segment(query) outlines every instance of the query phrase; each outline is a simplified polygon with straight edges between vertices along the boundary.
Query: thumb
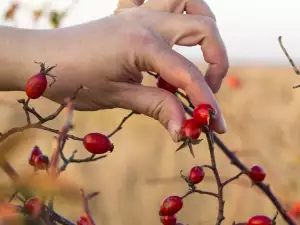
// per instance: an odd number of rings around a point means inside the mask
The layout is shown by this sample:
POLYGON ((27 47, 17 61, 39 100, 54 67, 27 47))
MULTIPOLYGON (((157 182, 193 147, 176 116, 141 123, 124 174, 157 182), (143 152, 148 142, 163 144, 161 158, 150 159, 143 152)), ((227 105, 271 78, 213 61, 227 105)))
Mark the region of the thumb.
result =
POLYGON ((114 97, 115 103, 118 108, 130 109, 138 113, 144 114, 157 120, 167 129, 171 136, 174 142, 179 142, 181 139, 180 131, 183 123, 185 119, 185 115, 183 107, 180 101, 172 94, 165 90, 155 87, 144 86, 139 84, 118 83, 116 89, 116 90, 120 90, 116 97, 114 97))

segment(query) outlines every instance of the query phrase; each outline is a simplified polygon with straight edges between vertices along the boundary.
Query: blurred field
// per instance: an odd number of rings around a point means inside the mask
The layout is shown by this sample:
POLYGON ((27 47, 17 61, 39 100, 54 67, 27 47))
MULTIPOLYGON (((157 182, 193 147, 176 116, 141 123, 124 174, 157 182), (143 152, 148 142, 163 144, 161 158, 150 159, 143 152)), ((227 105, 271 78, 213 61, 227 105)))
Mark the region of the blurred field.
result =
MULTIPOLYGON (((63 176, 73 180, 78 186, 93 191, 100 191, 100 195, 89 203, 97 225, 134 225, 139 224, 148 225, 159 224, 158 210, 160 203, 165 196, 173 194, 183 195, 187 189, 187 185, 179 178, 179 172, 182 168, 186 174, 193 165, 209 164, 208 151, 205 142, 195 148, 196 159, 192 158, 186 150, 174 153, 178 144, 174 144, 167 133, 158 122, 144 116, 140 115, 133 117, 124 125, 124 129, 113 137, 115 151, 105 159, 87 164, 71 164, 63 176)), ((255 163, 262 165, 267 172, 267 181, 280 198, 285 201, 300 200, 299 184, 300 160, 300 119, 300 89, 292 89, 292 86, 299 84, 300 80, 290 67, 286 68, 274 67, 267 68, 259 67, 236 67, 230 69, 229 73, 237 76, 244 86, 240 89, 233 89, 229 87, 226 81, 217 96, 228 124, 228 133, 220 137, 232 149, 240 151, 240 158, 246 165, 250 166, 255 163)), ((227 187, 225 198, 225 224, 244 221, 254 214, 266 214, 273 217, 275 210, 267 198, 254 188, 250 188, 250 182, 244 177, 227 187)), ((42 131, 32 130, 21 134, 13 136, 1 144, 0 148, 13 148, 19 150, 7 157, 19 172, 30 169, 27 163, 27 157, 34 144, 40 145, 44 152, 50 153, 53 134, 42 131)), ((75 112, 75 126, 73 133, 79 136, 83 136, 88 132, 111 132, 128 112, 124 110, 106 110, 99 112, 75 112)), ((215 199, 204 196, 195 195, 186 198, 184 208, 178 215, 179 220, 191 225, 214 224, 217 208, 215 199)), ((14 99, 24 97, 25 93, 0 93, 1 117, 1 133, 12 127, 22 125, 25 121, 25 116, 20 105, 14 99)), ((82 205, 58 198, 55 208, 64 215, 75 221, 80 215, 82 205)), ((224 178, 235 175, 237 171, 217 148, 217 159, 220 172, 224 178)), ((36 102, 36 109, 46 114, 55 110, 57 105, 44 99, 36 102)), ((86 155, 81 143, 69 140, 64 150, 69 154, 75 149, 79 150, 78 157, 86 155)), ((207 179, 200 185, 201 189, 206 190, 215 188, 211 172, 207 171, 207 179)), ((52 122, 48 125, 58 129, 62 121, 62 116, 52 122)), ((1 182, 6 182, 7 176, 1 172, 1 182)), ((154 84, 153 79, 148 78, 146 84, 154 84)))

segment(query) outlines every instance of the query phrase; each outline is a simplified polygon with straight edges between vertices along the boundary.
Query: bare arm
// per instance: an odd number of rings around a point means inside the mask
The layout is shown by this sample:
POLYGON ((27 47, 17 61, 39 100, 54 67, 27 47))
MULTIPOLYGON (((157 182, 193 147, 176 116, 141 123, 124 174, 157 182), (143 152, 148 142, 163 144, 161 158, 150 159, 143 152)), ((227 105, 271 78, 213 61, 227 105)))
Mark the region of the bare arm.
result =
POLYGON ((39 72, 39 65, 34 63, 34 61, 40 62, 45 62, 47 66, 53 65, 57 64, 59 60, 58 57, 63 48, 55 47, 58 39, 59 41, 58 35, 50 35, 56 33, 56 31, 46 30, 34 30, 0 26, 0 91, 24 91, 28 78, 38 72, 39 72))
POLYGON ((0 47, 1 51, 0 56, 0 91, 17 91, 20 89, 20 85, 24 79, 24 74, 28 73, 29 69, 25 62, 26 62, 29 57, 32 53, 34 49, 33 42, 34 42, 33 38, 32 31, 23 29, 19 29, 10 27, 0 27, 0 47))

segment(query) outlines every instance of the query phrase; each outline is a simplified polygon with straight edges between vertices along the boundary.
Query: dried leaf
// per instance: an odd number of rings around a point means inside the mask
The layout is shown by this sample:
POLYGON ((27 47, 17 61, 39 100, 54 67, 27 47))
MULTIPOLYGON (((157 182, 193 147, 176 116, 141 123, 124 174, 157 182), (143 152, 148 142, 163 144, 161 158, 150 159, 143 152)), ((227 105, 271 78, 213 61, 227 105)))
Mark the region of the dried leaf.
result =
POLYGON ((43 13, 43 10, 41 9, 37 9, 33 11, 33 19, 35 22, 39 20, 41 17, 43 13))
POLYGON ((5 13, 4 18, 5 21, 9 20, 13 20, 17 9, 18 9, 19 5, 18 3, 12 3, 11 5, 5 13))
POLYGON ((60 27, 61 21, 65 16, 66 14, 66 12, 51 11, 50 14, 50 16, 49 21, 51 25, 53 28, 57 28, 60 27))

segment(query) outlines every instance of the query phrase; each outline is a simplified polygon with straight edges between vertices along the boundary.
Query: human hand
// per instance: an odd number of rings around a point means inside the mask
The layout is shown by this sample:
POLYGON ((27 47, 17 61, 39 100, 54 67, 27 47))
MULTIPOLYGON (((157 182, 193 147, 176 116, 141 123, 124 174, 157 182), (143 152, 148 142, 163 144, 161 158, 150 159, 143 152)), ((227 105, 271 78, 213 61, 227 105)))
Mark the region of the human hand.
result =
MULTIPOLYGON (((44 96, 59 103, 63 102, 64 98, 72 94, 79 85, 85 85, 89 90, 80 92, 75 103, 76 110, 94 110, 114 108, 123 108, 147 115, 159 120, 164 127, 168 129, 174 141, 180 141, 179 133, 185 117, 182 105, 175 96, 164 90, 154 87, 140 85, 143 79, 142 71, 151 71, 159 73, 167 82, 185 91, 193 104, 208 103, 217 109, 217 118, 212 124, 213 129, 220 134, 226 132, 226 126, 217 102, 212 91, 217 92, 220 86, 222 79, 226 74, 228 69, 228 61, 225 48, 215 23, 214 16, 204 2, 200 0, 195 0, 188 2, 150 0, 139 7, 118 10, 118 15, 113 15, 103 19, 72 27, 64 28, 41 32, 37 34, 39 40, 35 40, 35 49, 27 59, 27 65, 34 60, 47 62, 47 66, 58 63, 52 74, 57 76, 57 82, 45 92, 44 96), (205 77, 201 73, 195 65, 178 53, 172 50, 172 45, 192 46, 200 43, 205 59, 210 65, 205 77), (179 14, 186 10, 190 15, 179 14)), ((36 67, 27 68, 31 75, 36 71, 36 67)), ((24 90, 27 77, 21 85, 24 90)))

